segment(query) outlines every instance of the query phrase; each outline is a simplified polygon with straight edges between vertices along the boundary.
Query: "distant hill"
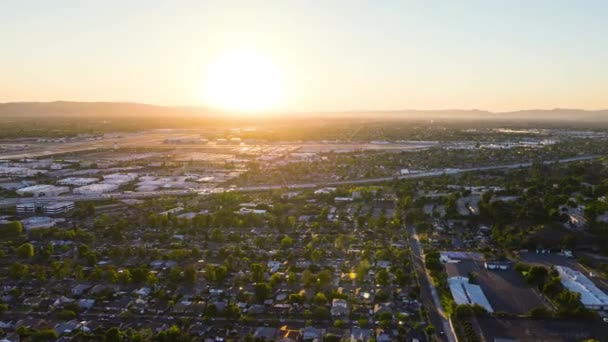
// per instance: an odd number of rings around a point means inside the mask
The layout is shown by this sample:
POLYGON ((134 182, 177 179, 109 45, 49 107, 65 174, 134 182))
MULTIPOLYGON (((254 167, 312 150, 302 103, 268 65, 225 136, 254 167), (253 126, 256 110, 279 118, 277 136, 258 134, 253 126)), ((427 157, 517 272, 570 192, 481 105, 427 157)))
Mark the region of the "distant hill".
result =
MULTIPOLYGON (((24 102, 0 103, 0 117, 11 117, 15 118, 26 117, 34 118, 39 117, 45 118, 60 117, 97 118, 205 118, 209 119, 235 117, 230 113, 202 107, 173 107, 124 102, 80 102, 59 101, 55 102, 24 102)), ((478 110, 405 110, 383 111, 362 111, 290 113, 289 118, 305 118, 309 117, 338 118, 437 119, 478 120, 532 121, 599 122, 608 122, 608 110, 552 109, 536 109, 508 112, 494 112, 478 110)), ((269 116, 279 117, 286 118, 276 113, 269 116)))
POLYGON ((131 118, 150 117, 154 118, 173 117, 207 117, 216 113, 215 111, 200 107, 174 107, 160 106, 136 103, 120 102, 78 102, 58 101, 56 102, 22 102, 0 103, 0 117, 75 117, 88 118, 86 117, 113 118, 119 117, 126 118, 131 118))

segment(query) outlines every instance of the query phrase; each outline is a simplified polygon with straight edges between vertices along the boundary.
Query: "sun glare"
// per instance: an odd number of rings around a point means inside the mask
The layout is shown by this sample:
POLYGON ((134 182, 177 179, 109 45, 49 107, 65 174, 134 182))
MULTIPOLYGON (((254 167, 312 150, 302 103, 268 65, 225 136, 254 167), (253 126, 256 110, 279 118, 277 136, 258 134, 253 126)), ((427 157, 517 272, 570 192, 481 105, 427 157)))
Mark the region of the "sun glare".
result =
POLYGON ((233 50, 219 56, 208 65, 206 69, 203 96, 204 103, 212 107, 243 112, 256 112, 276 109, 280 105, 283 98, 283 82, 281 73, 278 66, 268 57, 256 51, 248 50, 233 50))

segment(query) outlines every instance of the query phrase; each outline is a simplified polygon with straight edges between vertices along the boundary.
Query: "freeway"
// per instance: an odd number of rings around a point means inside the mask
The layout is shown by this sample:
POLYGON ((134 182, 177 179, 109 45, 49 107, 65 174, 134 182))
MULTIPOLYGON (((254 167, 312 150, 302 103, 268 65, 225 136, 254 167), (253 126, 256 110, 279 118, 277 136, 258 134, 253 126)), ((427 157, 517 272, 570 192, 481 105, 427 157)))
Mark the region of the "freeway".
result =
MULTIPOLYGON (((34 201, 41 204, 62 201, 95 201, 109 199, 125 199, 150 198, 164 195, 175 196, 182 196, 200 194, 200 195, 222 192, 238 191, 239 192, 249 192, 275 190, 283 188, 294 189, 306 189, 327 186, 332 186, 366 184, 371 184, 397 180, 415 179, 457 174, 469 172, 497 170, 506 170, 530 167, 533 164, 530 162, 512 164, 484 166, 462 169, 450 169, 429 171, 397 176, 348 180, 327 182, 290 184, 286 185, 277 184, 273 185, 260 185, 230 188, 192 189, 145 192, 125 192, 87 195, 71 194, 52 197, 25 198, 6 198, 0 200, 0 207, 9 207, 21 203, 30 203, 34 201)), ((561 159, 557 161, 545 161, 544 164, 561 163, 565 163, 596 159, 604 157, 603 155, 592 155, 561 159)))

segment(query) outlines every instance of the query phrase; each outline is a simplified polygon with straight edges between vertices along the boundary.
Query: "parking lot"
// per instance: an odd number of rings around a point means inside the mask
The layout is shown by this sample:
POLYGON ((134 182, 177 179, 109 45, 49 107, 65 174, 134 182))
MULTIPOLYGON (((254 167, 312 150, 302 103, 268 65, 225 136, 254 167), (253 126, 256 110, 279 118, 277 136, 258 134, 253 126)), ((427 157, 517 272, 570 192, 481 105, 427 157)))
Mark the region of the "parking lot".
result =
POLYGON ((497 318, 491 317, 479 317, 477 320, 482 331, 485 341, 495 341, 499 339, 517 340, 523 342, 533 341, 536 342, 552 342, 557 341, 561 342, 572 341, 578 342, 589 339, 596 339, 600 341, 608 341, 608 324, 597 321, 593 322, 578 320, 544 319, 540 320, 534 320, 511 317, 508 318, 504 317, 497 318))
POLYGON ((605 292, 608 292, 608 281, 594 272, 590 277, 590 270, 582 265, 574 258, 568 258, 558 253, 545 253, 525 252, 523 253, 519 253, 520 260, 526 263, 543 265, 547 267, 556 266, 565 266, 579 271, 582 273, 594 282, 596 286, 605 292))
POLYGON ((542 298, 523 280, 519 274, 511 268, 507 270, 486 270, 482 261, 474 261, 464 260, 458 263, 450 263, 446 264, 446 271, 449 277, 458 276, 468 277, 472 271, 478 274, 477 282, 484 292, 494 311, 501 311, 516 314, 524 314, 536 307, 545 305, 542 298))

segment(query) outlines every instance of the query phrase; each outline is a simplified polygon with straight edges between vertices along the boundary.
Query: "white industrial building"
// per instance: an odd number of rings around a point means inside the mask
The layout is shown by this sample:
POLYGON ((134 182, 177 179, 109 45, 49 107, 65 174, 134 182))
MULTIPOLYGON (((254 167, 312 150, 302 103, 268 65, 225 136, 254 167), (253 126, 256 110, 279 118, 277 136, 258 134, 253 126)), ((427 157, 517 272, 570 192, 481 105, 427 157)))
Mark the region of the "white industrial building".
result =
POLYGON ((57 181, 58 184, 76 186, 83 186, 95 183, 99 181, 99 179, 95 178, 88 178, 72 177, 68 177, 57 181))
POLYGON ((353 200, 353 198, 351 197, 335 197, 334 200, 334 202, 352 202, 353 200))
POLYGON ((239 208, 241 209, 237 212, 242 215, 251 214, 264 215, 268 211, 260 209, 243 208, 239 208))
POLYGON ((44 214, 50 215, 54 215, 66 212, 74 209, 75 205, 74 206, 74 202, 64 201, 66 202, 60 202, 49 204, 44 206, 43 209, 44 214))
POLYGON ((191 188, 198 187, 198 184, 191 182, 187 182, 188 177, 183 176, 175 177, 163 177, 159 178, 150 176, 144 176, 146 177, 141 177, 139 182, 137 183, 137 187, 136 191, 140 192, 144 192, 155 191, 158 189, 178 189, 191 188))
POLYGON ((504 261, 487 261, 485 262, 484 263, 484 267, 489 270, 507 270, 510 268, 511 264, 510 262, 504 261))
POLYGON ((587 309, 602 310, 608 310, 608 296, 602 291, 588 278, 580 272, 564 266, 555 266, 556 269, 560 277, 561 282, 564 287, 573 292, 579 293, 581 297, 581 302, 587 309))
POLYGON ((28 214, 35 213, 36 209, 36 205, 33 203, 22 203, 16 205, 16 213, 19 215, 23 215, 28 214))
POLYGON ((43 228, 49 228, 55 226, 56 222, 53 218, 47 217, 33 217, 22 220, 21 221, 25 230, 43 228))
POLYGON ((46 185, 36 185, 20 189, 16 191, 19 195, 31 194, 35 197, 52 197, 57 196, 63 193, 69 192, 69 187, 60 187, 52 185, 46 185))
POLYGON ((105 175, 103 176, 104 180, 104 183, 115 184, 119 186, 126 184, 137 179, 138 175, 135 173, 127 173, 123 174, 119 173, 115 173, 113 174, 105 175))
POLYGON ((116 191, 120 186, 116 184, 102 183, 97 184, 92 184, 76 188, 72 191, 76 194, 89 195, 105 193, 116 191))
POLYGON ((0 188, 7 190, 16 190, 24 188, 30 186, 35 185, 35 182, 27 181, 22 181, 20 182, 14 182, 0 183, 0 188))
POLYGON ((479 285, 471 284, 469 283, 469 279, 466 277, 457 276, 448 278, 448 284, 453 297, 457 305, 467 304, 471 305, 476 304, 480 305, 487 311, 491 313, 493 309, 483 291, 479 285))
POLYGON ((317 190, 314 191, 314 194, 317 195, 324 194, 322 195, 329 194, 336 191, 337 189, 333 187, 324 187, 326 188, 321 188, 317 190))

